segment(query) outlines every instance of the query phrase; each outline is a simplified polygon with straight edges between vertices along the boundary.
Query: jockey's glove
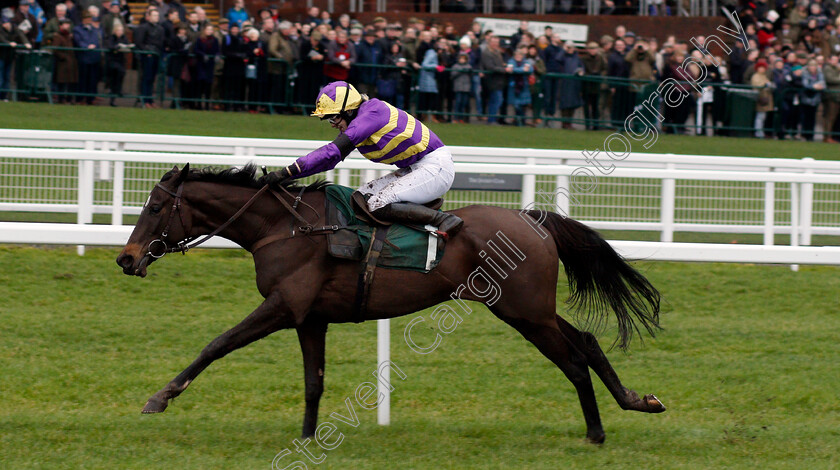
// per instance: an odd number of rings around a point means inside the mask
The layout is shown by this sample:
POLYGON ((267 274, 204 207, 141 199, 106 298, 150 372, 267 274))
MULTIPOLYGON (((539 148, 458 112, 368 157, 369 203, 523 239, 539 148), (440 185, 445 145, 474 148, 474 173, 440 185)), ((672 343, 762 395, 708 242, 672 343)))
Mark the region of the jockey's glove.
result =
POLYGON ((273 172, 269 173, 266 177, 266 183, 272 186, 278 185, 285 181, 293 177, 289 168, 289 166, 278 171, 273 172))

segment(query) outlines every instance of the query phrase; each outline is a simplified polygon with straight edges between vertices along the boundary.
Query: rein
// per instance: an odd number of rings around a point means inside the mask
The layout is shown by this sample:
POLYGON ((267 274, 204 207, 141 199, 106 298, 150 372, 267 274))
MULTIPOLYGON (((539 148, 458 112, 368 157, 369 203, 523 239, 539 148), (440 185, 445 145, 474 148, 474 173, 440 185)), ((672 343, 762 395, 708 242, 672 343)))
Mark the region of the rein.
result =
POLYGON ((252 253, 270 243, 284 239, 293 238, 299 233, 303 235, 315 235, 336 231, 339 226, 328 226, 316 228, 296 210, 299 204, 303 204, 317 215, 317 211, 310 205, 302 200, 303 193, 306 188, 302 188, 298 196, 294 196, 285 187, 279 187, 285 194, 294 199, 294 205, 290 205, 285 199, 268 185, 262 187, 234 214, 224 223, 207 235, 194 242, 195 237, 189 237, 179 241, 174 247, 169 247, 163 239, 167 237, 175 214, 178 213, 182 229, 186 234, 186 230, 181 209, 181 204, 184 182, 181 182, 175 192, 166 188, 159 183, 155 186, 175 198, 172 207, 167 224, 159 238, 152 240, 149 244, 147 255, 155 259, 161 258, 168 253, 180 252, 184 255, 188 251, 202 244, 219 234, 228 227, 250 208, 260 195, 268 190, 302 225, 297 233, 293 229, 291 235, 276 235, 267 237, 254 244, 251 249, 252 253), (157 252, 153 248, 157 244, 162 245, 162 250, 157 252))

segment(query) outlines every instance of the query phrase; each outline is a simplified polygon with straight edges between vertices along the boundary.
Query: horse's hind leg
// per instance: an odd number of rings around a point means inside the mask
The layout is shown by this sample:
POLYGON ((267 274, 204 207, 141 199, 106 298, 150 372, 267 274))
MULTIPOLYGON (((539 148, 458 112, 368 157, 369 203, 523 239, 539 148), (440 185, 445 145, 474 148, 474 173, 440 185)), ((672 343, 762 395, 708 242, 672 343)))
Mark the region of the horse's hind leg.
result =
POLYGON ((556 315, 557 324, 566 340, 586 358, 588 364, 601 379, 622 409, 639 411, 651 413, 657 413, 665 411, 665 407, 654 395, 650 394, 640 398, 636 392, 623 386, 616 373, 602 350, 595 337, 591 333, 579 331, 561 317, 556 315))
POLYGON ((506 318, 495 308, 491 308, 494 314, 513 327, 537 347, 539 351, 560 368, 576 389, 583 413, 587 428, 587 438, 594 443, 602 443, 605 437, 587 364, 586 358, 568 344, 557 327, 538 324, 519 319, 506 318))
POLYGON ((279 295, 272 294, 253 312, 241 322, 212 341, 202 350, 197 359, 174 379, 150 398, 143 409, 143 413, 156 413, 163 412, 168 405, 168 401, 180 395, 199 374, 214 361, 223 357, 233 351, 247 345, 283 328, 292 327, 293 323, 280 310, 279 295))

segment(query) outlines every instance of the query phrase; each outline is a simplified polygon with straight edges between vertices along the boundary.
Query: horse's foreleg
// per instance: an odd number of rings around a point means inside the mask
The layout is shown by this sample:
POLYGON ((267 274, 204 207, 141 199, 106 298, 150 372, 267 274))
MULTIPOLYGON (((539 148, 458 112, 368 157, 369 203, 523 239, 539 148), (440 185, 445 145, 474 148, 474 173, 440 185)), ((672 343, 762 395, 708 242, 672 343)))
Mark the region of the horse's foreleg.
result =
POLYGON ((305 383, 305 412, 303 424, 302 438, 314 436, 317 424, 319 401, 323 391, 325 360, 325 340, 327 328, 327 323, 314 322, 306 322, 297 328, 299 340, 303 356, 305 383))
POLYGON ((293 322, 289 316, 283 314, 279 295, 273 293, 254 311, 241 322, 212 341, 204 348, 194 362, 163 388, 151 397, 143 409, 143 413, 159 413, 165 410, 170 400, 180 395, 199 374, 214 361, 223 357, 233 351, 247 345, 283 328, 293 327, 293 322))
POLYGON ((599 377, 613 396, 622 409, 639 411, 651 413, 665 412, 665 407, 654 394, 650 394, 640 398, 636 392, 623 386, 615 371, 592 333, 579 331, 561 317, 557 316, 557 322, 565 338, 585 356, 588 364, 599 377))

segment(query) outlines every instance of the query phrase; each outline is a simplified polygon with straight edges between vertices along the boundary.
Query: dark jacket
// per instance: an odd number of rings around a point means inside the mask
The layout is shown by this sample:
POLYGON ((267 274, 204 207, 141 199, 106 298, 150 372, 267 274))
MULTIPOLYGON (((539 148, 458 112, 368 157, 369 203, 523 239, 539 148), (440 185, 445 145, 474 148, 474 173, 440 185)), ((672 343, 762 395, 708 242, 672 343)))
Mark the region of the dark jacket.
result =
POLYGON ((159 23, 153 23, 145 22, 135 29, 134 37, 135 49, 139 51, 152 51, 160 53, 164 51, 166 36, 163 26, 159 23))
POLYGON ((615 77, 628 78, 630 73, 630 66, 623 55, 617 51, 613 50, 609 55, 607 65, 607 75, 611 77, 615 77))
POLYGON ((17 26, 21 24, 24 20, 28 20, 32 27, 26 35, 29 43, 33 44, 36 42, 36 38, 38 37, 40 28, 37 20, 34 15, 30 12, 25 15, 24 16, 18 8, 15 12, 13 19, 13 24, 17 26))
POLYGON ((546 66, 547 73, 562 73, 563 65, 563 61, 565 56, 565 52, 562 47, 550 44, 542 51, 542 56, 546 66))
MULTIPOLYGON (((78 83, 78 67, 76 55, 73 50, 63 50, 59 49, 52 52, 55 59, 55 83, 59 84, 74 83, 78 83)), ((53 36, 52 46, 59 48, 73 48, 73 42, 72 35, 68 30, 67 34, 58 33, 53 36)))
POLYGON ((600 52, 593 56, 587 53, 581 55, 580 59, 583 63, 585 74, 588 78, 584 81, 582 86, 584 95, 596 95, 600 93, 602 82, 595 80, 595 77, 606 75, 607 67, 607 62, 604 56, 600 52))
POLYGON ((486 86, 489 91, 497 91, 504 90, 506 82, 505 71, 505 63, 503 58, 501 52, 493 50, 488 47, 482 52, 481 61, 481 69, 487 72, 485 82, 486 86))
POLYGON ((118 37, 112 34, 107 36, 104 42, 104 48, 108 50, 106 54, 106 69, 125 70, 126 58, 127 52, 131 50, 126 47, 130 44, 125 35, 118 37))
POLYGON ((102 47, 101 34, 101 30, 90 25, 88 26, 80 25, 73 28, 73 39, 74 47, 85 50, 76 51, 79 63, 80 64, 90 65, 99 63, 101 59, 101 53, 98 49, 102 47), (90 46, 94 46, 94 50, 87 50, 90 46))
POLYGON ((383 53, 378 43, 370 44, 363 40, 359 44, 356 49, 357 55, 356 67, 358 70, 358 82, 366 84, 375 84, 381 69, 377 67, 366 67, 362 64, 370 64, 381 65, 383 61, 383 53))
POLYGON ((13 61, 15 54, 15 49, 9 46, 1 46, 4 44, 8 44, 13 42, 19 45, 29 44, 28 38, 13 25, 10 31, 7 31, 0 25, 0 60, 7 61, 13 61))
POLYGON ((195 70, 195 76, 192 78, 197 81, 212 82, 214 76, 215 58, 220 52, 220 45, 217 39, 213 35, 209 37, 197 40, 193 46, 194 53, 196 57, 197 64, 195 70))
MULTIPOLYGON (((559 102, 560 109, 573 109, 583 106, 582 94, 581 96, 583 82, 579 79, 574 79, 566 78, 561 81, 560 87, 559 102)), ((584 65, 577 53, 570 54, 566 53, 563 62, 563 68, 562 73, 570 75, 575 75, 584 70, 584 65)))

